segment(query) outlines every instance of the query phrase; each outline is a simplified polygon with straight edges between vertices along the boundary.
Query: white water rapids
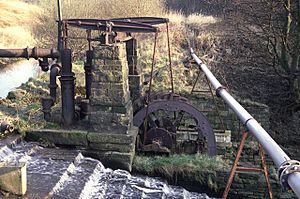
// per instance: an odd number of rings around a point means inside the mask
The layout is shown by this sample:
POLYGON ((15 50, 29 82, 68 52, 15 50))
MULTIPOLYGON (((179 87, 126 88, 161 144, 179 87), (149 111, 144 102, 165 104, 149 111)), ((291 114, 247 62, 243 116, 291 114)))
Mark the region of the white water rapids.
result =
POLYGON ((83 156, 80 151, 55 148, 43 148, 34 143, 23 142, 10 149, 4 147, 0 152, 0 161, 10 162, 14 164, 19 162, 26 163, 27 169, 27 192, 26 197, 36 199, 43 198, 76 199, 74 198, 87 199, 156 199, 162 198, 167 199, 210 199, 207 195, 188 191, 181 187, 172 186, 160 178, 156 178, 145 176, 135 176, 124 170, 114 170, 104 167, 100 161, 83 156))

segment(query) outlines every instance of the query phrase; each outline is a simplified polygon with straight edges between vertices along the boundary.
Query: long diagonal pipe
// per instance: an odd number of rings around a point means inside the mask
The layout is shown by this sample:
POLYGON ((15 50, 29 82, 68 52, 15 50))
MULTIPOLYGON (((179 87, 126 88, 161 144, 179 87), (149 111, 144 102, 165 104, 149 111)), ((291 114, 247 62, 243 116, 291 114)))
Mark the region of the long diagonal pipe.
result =
POLYGON ((265 151, 269 154, 273 161, 279 169, 279 175, 280 183, 286 188, 290 188, 294 191, 298 198, 300 198, 300 170, 299 162, 295 160, 291 160, 288 156, 263 128, 234 98, 228 93, 225 87, 220 84, 220 83, 208 68, 196 55, 191 48, 191 54, 193 58, 200 67, 207 77, 213 86, 216 91, 218 96, 220 96, 235 113, 243 124, 244 124, 263 147, 265 151))

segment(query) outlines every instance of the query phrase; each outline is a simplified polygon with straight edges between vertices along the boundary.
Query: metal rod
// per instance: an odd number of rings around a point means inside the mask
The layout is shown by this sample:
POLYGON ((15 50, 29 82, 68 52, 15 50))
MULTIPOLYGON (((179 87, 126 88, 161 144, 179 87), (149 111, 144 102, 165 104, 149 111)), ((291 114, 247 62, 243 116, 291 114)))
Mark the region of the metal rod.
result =
MULTIPOLYGON (((259 143, 263 146, 264 150, 268 153, 277 167, 280 167, 282 164, 290 159, 289 157, 271 137, 261 126, 226 90, 215 77, 208 68, 196 55, 191 48, 191 54, 194 59, 201 68, 215 89, 217 93, 227 104, 235 113, 244 125, 246 125, 250 132, 255 136, 259 143)), ((288 177, 288 185, 292 188, 296 195, 300 198, 300 172, 293 172, 288 177)))
POLYGON ((248 134, 248 132, 244 132, 242 138, 241 143, 240 141, 240 146, 239 146, 237 154, 232 167, 231 169, 229 178, 224 192, 222 198, 225 199, 226 199, 230 190, 230 188, 234 178, 238 165, 239 160, 241 156, 243 148, 245 144, 248 134))
POLYGON ((268 189, 268 191, 270 199, 273 199, 273 195, 271 186, 270 181, 269 174, 267 166, 265 154, 262 146, 261 145, 260 143, 259 145, 259 151, 261 158, 262 165, 264 174, 268 189))
POLYGON ((86 50, 86 62, 84 66, 85 74, 86 93, 86 99, 89 99, 91 94, 92 75, 92 66, 93 56, 93 52, 92 50, 88 50, 87 52, 86 50))
POLYGON ((172 66, 171 53, 170 40, 169 29, 169 25, 167 21, 166 25, 167 33, 167 39, 168 51, 169 67, 170 73, 171 89, 172 93, 174 93, 174 84, 173 75, 172 66))
POLYGON ((155 61, 156 51, 157 41, 158 33, 155 33, 154 43, 152 59, 151 72, 150 80, 149 85, 148 93, 146 101, 147 99, 147 105, 145 115, 146 120, 144 122, 144 129, 145 131, 143 137, 143 143, 144 145, 146 140, 147 134, 147 118, 149 107, 150 96, 152 87, 153 76, 154 70, 155 61))
POLYGON ((61 51, 63 46, 62 41, 63 43, 62 38, 62 13, 61 4, 61 0, 57 0, 58 16, 58 28, 57 47, 58 51, 61 51))

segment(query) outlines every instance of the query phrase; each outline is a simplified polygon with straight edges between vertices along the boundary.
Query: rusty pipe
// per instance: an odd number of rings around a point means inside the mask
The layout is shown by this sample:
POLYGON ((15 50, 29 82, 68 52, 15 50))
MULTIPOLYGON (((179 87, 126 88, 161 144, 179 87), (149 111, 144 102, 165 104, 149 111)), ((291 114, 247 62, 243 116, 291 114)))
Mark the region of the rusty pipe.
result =
POLYGON ((53 106, 56 101, 56 90, 58 86, 56 81, 56 77, 60 74, 61 67, 57 64, 53 64, 55 65, 52 65, 50 72, 50 84, 48 85, 50 90, 50 95, 53 101, 53 103, 53 105, 52 103, 53 106))
POLYGON ((14 49, 0 49, 0 57, 7 58, 25 58, 27 59, 32 58, 36 59, 41 58, 59 58, 59 52, 55 49, 47 49, 39 48, 33 47, 35 48, 14 49))
POLYGON ((71 49, 63 49, 61 52, 61 58, 62 63, 61 76, 59 79, 61 81, 61 85, 62 115, 62 122, 65 127, 67 127, 71 126, 74 120, 75 112, 75 99, 74 101, 75 93, 75 79, 73 71, 72 73, 71 49))
POLYGON ((3 121, 0 126, 0 127, 1 132, 3 132, 7 131, 11 133, 14 131, 14 127, 5 121, 3 121))

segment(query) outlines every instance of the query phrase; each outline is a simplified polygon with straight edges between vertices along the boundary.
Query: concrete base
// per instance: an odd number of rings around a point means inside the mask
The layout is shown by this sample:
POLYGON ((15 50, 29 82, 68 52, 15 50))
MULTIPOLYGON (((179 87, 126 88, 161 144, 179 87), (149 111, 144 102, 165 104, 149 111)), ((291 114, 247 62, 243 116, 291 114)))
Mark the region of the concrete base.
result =
POLYGON ((99 160, 106 166, 115 169, 123 169, 131 171, 131 167, 134 155, 135 155, 135 145, 136 139, 138 132, 138 128, 132 126, 126 134, 105 133, 71 130, 53 130, 47 129, 33 130, 26 133, 25 139, 28 141, 45 141, 54 144, 58 146, 65 146, 74 147, 82 150, 83 154, 95 158, 99 160))
POLYGON ((16 195, 25 195, 25 194, 27 190, 27 181, 26 168, 26 164, 24 163, 17 163, 19 164, 5 165, 1 165, 0 168, 0 189, 16 195))

